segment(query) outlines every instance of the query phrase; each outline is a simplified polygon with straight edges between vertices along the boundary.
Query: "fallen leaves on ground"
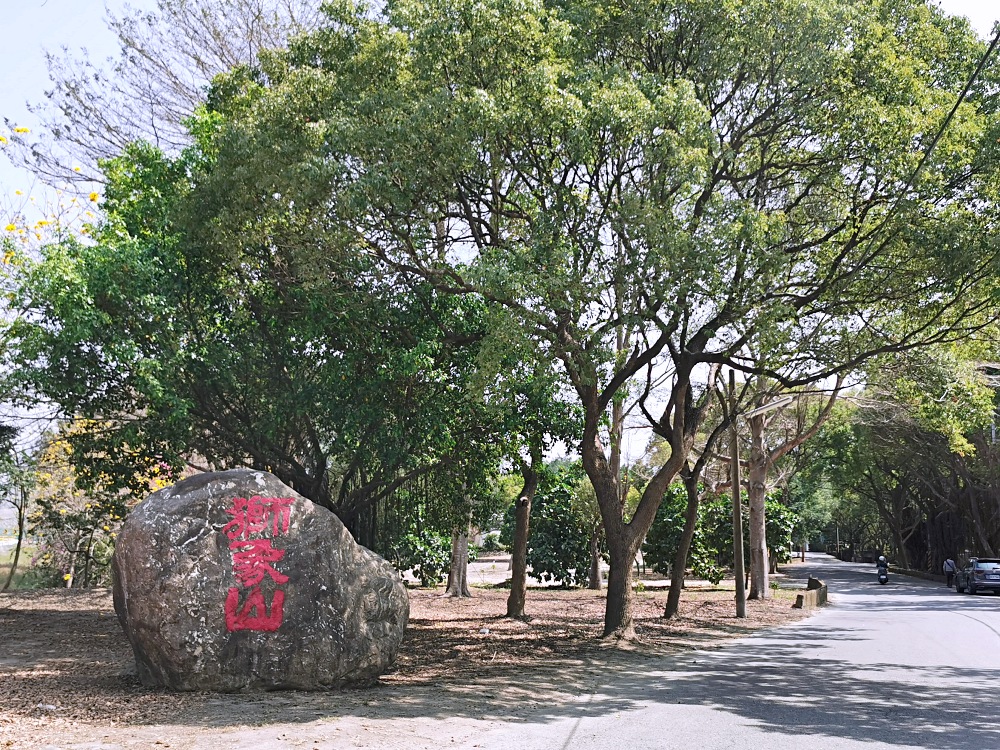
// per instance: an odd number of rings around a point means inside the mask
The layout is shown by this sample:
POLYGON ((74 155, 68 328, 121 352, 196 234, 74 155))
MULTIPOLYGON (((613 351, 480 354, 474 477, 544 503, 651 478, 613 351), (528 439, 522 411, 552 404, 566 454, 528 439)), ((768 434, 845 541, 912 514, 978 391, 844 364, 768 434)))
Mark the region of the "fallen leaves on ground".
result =
POLYGON ((748 618, 737 620, 732 590, 686 590, 677 619, 662 620, 666 590, 638 592, 634 609, 638 641, 618 643, 601 640, 605 603, 603 591, 544 589, 529 590, 525 621, 505 618, 507 590, 496 588, 477 588, 472 599, 445 598, 440 590, 410 590, 410 623, 395 667, 375 688, 328 693, 180 694, 142 687, 135 676, 131 649, 119 626, 109 590, 17 592, 0 595, 0 740, 8 729, 38 739, 86 729, 97 740, 107 728, 187 723, 199 727, 266 724, 273 721, 307 721, 336 712, 375 717, 390 707, 393 715, 423 715, 441 702, 467 701, 467 713, 487 717, 501 714, 514 702, 523 701, 526 707, 567 696, 636 662, 690 648, 710 648, 730 638, 803 617, 801 610, 792 610, 788 591, 773 600, 748 603, 748 618))

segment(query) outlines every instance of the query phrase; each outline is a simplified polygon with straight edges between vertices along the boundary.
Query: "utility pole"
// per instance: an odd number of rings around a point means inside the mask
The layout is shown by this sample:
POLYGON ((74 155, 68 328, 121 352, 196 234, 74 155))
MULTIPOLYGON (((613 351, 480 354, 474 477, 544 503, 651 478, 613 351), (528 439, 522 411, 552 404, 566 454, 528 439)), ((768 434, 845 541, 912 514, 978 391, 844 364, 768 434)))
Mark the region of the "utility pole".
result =
POLYGON ((735 371, 730 369, 729 378, 730 404, 729 409, 730 413, 731 473, 732 489, 734 570, 736 589, 736 617, 741 618, 746 618, 746 601, 744 559, 743 545, 741 488, 737 422, 736 417, 736 396, 735 371))

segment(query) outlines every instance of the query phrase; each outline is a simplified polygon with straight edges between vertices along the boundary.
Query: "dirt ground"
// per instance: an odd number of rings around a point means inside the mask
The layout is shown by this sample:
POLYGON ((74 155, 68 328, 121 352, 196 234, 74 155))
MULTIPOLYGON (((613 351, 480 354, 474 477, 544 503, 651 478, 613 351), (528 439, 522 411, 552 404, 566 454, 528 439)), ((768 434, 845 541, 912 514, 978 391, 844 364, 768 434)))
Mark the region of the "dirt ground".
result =
POLYGON ((324 693, 284 692, 249 694, 174 694, 142 687, 134 676, 131 651, 116 621, 109 590, 17 592, 0 595, 0 748, 98 750, 142 748, 243 748, 436 747, 469 737, 474 724, 512 720, 535 707, 572 699, 609 675, 651 658, 692 648, 712 648, 731 638, 803 617, 802 611, 790 608, 794 593, 783 589, 772 601, 748 603, 748 618, 735 619, 732 589, 689 589, 684 594, 679 618, 666 622, 661 616, 666 599, 665 589, 638 592, 635 611, 639 641, 625 647, 599 641, 604 609, 603 591, 529 589, 527 622, 504 619, 506 589, 479 586, 471 599, 444 598, 441 590, 410 589, 411 618, 395 669, 372 688, 324 693))

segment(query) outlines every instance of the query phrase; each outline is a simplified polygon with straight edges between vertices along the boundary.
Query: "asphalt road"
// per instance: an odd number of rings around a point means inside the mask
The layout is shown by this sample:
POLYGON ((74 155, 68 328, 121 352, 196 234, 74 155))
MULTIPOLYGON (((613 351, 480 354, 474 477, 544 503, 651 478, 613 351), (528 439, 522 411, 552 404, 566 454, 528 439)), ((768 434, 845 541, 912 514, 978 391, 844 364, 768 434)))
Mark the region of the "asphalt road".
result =
POLYGON ((572 705, 535 711, 516 723, 495 727, 460 746, 485 750, 580 750, 696 748, 702 750, 737 748, 766 750, 916 748, 939 750, 992 750, 1000 748, 1000 597, 960 595, 940 584, 893 575, 887 585, 876 584, 874 566, 842 563, 820 554, 793 569, 802 576, 812 573, 829 584, 832 604, 807 620, 712 651, 700 652, 651 664, 648 668, 599 685, 572 705))

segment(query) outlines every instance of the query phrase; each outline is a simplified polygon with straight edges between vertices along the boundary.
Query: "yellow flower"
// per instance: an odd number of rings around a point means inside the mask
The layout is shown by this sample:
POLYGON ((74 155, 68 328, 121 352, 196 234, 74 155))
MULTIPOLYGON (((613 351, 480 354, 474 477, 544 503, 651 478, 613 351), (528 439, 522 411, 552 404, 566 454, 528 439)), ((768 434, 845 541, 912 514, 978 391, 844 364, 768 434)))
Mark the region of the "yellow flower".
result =
POLYGON ((76 167, 74 167, 73 170, 75 172, 80 172, 81 170, 82 169, 78 166, 76 167))
POLYGON ((102 527, 105 532, 106 530, 106 532, 110 531, 110 527, 106 525, 102 527))
POLYGON ((25 127, 15 127, 12 132, 19 133, 30 133, 30 129, 25 127))
POLYGON ((5 226, 5 230, 9 232, 14 232, 18 228, 12 223, 10 223, 5 226))
POLYGON ((15 190, 15 195, 19 196, 23 195, 23 191, 19 190, 15 190))
POLYGON ((89 195, 89 200, 92 202, 97 202, 99 198, 99 194, 96 192, 91 192, 89 195))
POLYGON ((0 143, 6 143, 8 142, 7 138, 1 135, 0 136, 0 143))
POLYGON ((71 575, 70 574, 65 574, 63 577, 64 582, 65 581, 69 581, 71 579, 71 575))
POLYGON ((43 227, 49 225, 50 222, 46 220, 39 220, 36 224, 37 227, 43 227))

